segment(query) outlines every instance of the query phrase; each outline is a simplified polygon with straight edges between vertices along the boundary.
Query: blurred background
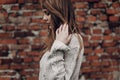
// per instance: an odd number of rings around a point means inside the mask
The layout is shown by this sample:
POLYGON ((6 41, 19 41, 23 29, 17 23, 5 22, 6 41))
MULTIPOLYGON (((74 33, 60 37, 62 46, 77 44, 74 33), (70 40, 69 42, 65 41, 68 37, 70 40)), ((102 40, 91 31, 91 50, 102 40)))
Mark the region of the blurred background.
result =
MULTIPOLYGON (((39 68, 39 61, 42 54, 42 50, 44 49, 45 42, 49 40, 47 36, 48 34, 48 24, 44 23, 46 22, 42 20, 42 15, 43 15, 41 7, 38 1, 39 0, 0 0, 0 80, 38 80, 39 68)), ((120 80, 120 1, 118 0, 72 0, 75 9, 76 19, 79 28, 84 41, 85 52, 84 53, 84 58, 81 71, 80 72, 85 78, 85 80, 120 80)))

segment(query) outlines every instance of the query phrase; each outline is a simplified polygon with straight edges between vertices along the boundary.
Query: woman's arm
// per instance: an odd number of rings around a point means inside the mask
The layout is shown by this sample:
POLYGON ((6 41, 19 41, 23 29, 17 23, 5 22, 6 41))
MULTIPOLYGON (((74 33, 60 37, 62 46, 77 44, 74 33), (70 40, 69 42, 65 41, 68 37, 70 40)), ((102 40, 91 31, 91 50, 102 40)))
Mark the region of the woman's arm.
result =
POLYGON ((49 79, 50 80, 67 80, 67 74, 65 66, 64 55, 65 54, 67 53, 65 52, 69 50, 69 47, 63 43, 59 41, 55 40, 53 44, 50 53, 49 51, 49 55, 47 59, 47 65, 46 65, 48 69, 48 72, 45 73, 48 75, 46 75, 49 79))
POLYGON ((49 53, 49 55, 47 59, 48 59, 47 62, 48 60, 47 64, 48 62, 48 69, 49 67, 48 72, 48 78, 51 80, 67 80, 67 76, 66 78, 67 74, 65 66, 64 55, 64 53, 65 55, 67 50, 68 52, 69 48, 67 45, 70 41, 71 39, 71 35, 69 35, 68 29, 68 25, 66 24, 63 25, 61 25, 59 29, 56 30, 56 39, 53 44, 49 53))

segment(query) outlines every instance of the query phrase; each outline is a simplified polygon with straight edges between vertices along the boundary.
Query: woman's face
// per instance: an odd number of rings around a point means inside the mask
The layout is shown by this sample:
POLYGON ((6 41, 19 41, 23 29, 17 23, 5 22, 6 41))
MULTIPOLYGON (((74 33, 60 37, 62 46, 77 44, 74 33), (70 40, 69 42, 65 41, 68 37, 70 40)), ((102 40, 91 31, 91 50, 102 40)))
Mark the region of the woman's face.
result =
POLYGON ((52 22, 51 21, 51 16, 47 9, 43 9, 44 15, 43 16, 43 20, 44 20, 48 23, 52 22))

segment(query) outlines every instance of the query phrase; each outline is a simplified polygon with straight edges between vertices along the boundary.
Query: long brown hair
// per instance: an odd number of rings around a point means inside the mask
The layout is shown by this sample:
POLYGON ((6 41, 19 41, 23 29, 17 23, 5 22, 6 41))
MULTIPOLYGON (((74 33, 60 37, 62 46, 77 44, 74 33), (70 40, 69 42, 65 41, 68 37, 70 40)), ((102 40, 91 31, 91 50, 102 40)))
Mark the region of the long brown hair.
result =
MULTIPOLYGON (((43 9, 47 9, 48 12, 51 16, 51 24, 50 22, 51 28, 49 29, 50 31, 49 36, 48 36, 50 41, 48 45, 48 47, 49 51, 51 47, 53 42, 55 39, 55 31, 59 28, 61 24, 67 23, 69 26, 69 34, 75 33, 79 33, 79 30, 76 23, 75 19, 75 15, 74 11, 73 6, 70 0, 40 0, 40 4, 41 3, 43 9)), ((80 40, 79 44, 80 42, 80 46, 82 49, 82 46, 81 41, 79 36, 78 35, 79 42, 80 40)))

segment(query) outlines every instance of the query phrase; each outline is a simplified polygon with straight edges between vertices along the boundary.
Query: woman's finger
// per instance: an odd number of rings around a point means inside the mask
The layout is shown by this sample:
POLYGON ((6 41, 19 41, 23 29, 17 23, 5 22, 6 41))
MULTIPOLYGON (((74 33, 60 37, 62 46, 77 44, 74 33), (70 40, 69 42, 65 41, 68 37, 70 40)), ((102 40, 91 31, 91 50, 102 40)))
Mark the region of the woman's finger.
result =
POLYGON ((63 27, 63 25, 60 25, 59 30, 59 32, 61 32, 63 27))
POLYGON ((68 24, 65 24, 64 26, 64 30, 67 36, 69 33, 68 28, 68 24))
POLYGON ((66 24, 67 26, 66 22, 63 26, 63 31, 66 31, 66 24))
POLYGON ((72 34, 70 34, 67 39, 68 43, 71 41, 72 34))
POLYGON ((68 28, 68 24, 67 23, 65 31, 66 30, 68 32, 69 32, 68 28))

